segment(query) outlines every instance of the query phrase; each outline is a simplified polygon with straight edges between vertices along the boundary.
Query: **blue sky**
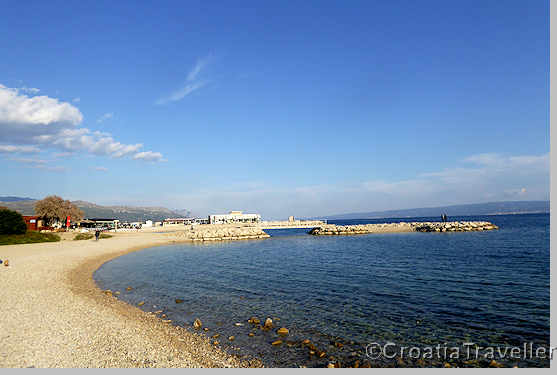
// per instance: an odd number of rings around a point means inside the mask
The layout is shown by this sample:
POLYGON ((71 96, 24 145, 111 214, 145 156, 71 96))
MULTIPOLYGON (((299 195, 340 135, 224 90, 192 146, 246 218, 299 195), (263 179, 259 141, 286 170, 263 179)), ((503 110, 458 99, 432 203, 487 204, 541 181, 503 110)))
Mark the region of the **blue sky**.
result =
POLYGON ((156 2, 4 2, 0 34, 0 194, 40 198, 52 194, 104 204, 158 205, 188 209, 200 215, 236 209, 258 212, 269 218, 304 216, 505 200, 549 199, 549 3, 544 1, 406 1, 156 2))

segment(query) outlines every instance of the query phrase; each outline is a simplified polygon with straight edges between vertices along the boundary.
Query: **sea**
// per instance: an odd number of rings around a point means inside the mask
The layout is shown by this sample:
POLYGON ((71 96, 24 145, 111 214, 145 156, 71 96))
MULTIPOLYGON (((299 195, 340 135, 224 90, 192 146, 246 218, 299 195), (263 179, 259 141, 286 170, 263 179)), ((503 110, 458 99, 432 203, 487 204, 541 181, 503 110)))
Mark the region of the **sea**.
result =
MULTIPOLYGON (((219 347, 245 359, 256 358, 271 367, 325 367, 330 364, 346 367, 482 367, 491 366, 548 367, 550 328, 550 214, 515 214, 504 215, 449 217, 450 221, 488 220, 498 226, 499 230, 480 232, 422 233, 388 233, 345 236, 311 236, 306 229, 268 230, 269 239, 166 245, 130 253, 107 262, 95 272, 94 278, 99 288, 122 292, 118 298, 133 305, 146 301, 140 308, 146 311, 162 310, 172 322, 194 332, 192 322, 198 318, 209 331, 195 331, 209 337, 218 334, 219 347), (274 329, 264 330, 247 322, 252 317, 273 319, 274 329), (279 336, 275 330, 283 326, 290 331, 286 337, 279 336)), ((387 219, 341 220, 328 222, 343 225, 388 222, 440 220, 436 218, 391 218, 387 219)))

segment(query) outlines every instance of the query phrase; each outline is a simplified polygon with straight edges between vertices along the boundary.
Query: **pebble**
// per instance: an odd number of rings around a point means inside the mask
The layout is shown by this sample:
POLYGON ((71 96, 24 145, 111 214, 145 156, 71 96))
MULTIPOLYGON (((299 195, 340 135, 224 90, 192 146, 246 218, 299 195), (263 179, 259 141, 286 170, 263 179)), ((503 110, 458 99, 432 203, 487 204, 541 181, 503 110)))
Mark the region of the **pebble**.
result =
POLYGON ((265 321, 264 326, 265 329, 269 329, 273 328, 273 322, 271 318, 267 318, 265 321))

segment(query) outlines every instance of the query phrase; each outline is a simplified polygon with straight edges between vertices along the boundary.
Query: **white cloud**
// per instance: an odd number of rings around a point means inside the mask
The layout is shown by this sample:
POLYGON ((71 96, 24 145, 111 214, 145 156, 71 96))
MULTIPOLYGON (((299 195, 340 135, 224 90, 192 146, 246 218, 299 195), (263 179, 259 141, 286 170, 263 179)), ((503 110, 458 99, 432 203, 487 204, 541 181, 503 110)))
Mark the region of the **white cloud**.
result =
POLYGON ((163 158, 162 154, 158 152, 146 151, 147 152, 142 152, 136 153, 133 157, 133 159, 138 160, 150 161, 153 162, 165 161, 167 160, 163 158))
POLYGON ((80 101, 80 97, 75 97, 77 98, 72 99, 72 102, 77 103, 81 102, 80 101))
POLYGON ((46 127, 53 124, 76 125, 82 121, 83 117, 80 111, 75 107, 68 103, 60 102, 56 99, 45 96, 38 96, 30 97, 19 94, 18 89, 12 89, 0 84, 0 125, 13 124, 22 126, 31 125, 46 127))
POLYGON ((108 171, 108 168, 100 166, 92 168, 97 171, 101 171, 104 172, 108 171))
MULTIPOLYGON (((37 151, 43 148, 53 148, 66 152, 80 152, 117 158, 134 155, 141 151, 142 143, 124 144, 115 140, 109 133, 101 132, 78 126, 83 121, 83 116, 77 107, 67 102, 61 102, 57 99, 46 96, 29 97, 23 94, 17 89, 12 89, 0 84, 0 132, 3 142, 15 144, 19 146, 3 146, 3 152, 16 152, 14 147, 31 147, 27 149, 37 151)), ((146 157, 152 161, 163 160, 162 155, 151 151, 146 151, 161 156, 155 156, 148 153, 146 157)), ((102 121, 112 117, 113 113, 108 113, 101 116, 102 121)))
POLYGON ((0 145, 0 153, 36 153, 40 152, 39 148, 35 147, 36 146, 6 145, 0 145))
POLYGON ((113 113, 105 113, 97 119, 97 123, 101 123, 113 117, 113 113))
POLYGON ((189 72, 186 79, 184 86, 165 97, 159 99, 154 103, 159 105, 167 103, 173 101, 177 101, 182 99, 186 96, 198 90, 207 85, 210 82, 206 80, 199 80, 197 79, 199 75, 205 67, 209 64, 211 56, 198 60, 194 66, 189 72))

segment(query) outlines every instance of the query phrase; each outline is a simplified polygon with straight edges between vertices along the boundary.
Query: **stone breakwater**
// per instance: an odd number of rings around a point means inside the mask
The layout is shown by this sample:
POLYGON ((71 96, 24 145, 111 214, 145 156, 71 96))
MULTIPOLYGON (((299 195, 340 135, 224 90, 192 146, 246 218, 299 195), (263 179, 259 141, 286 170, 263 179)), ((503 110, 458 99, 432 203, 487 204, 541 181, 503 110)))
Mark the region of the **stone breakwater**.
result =
POLYGON ((497 226, 489 222, 481 221, 457 221, 444 223, 442 222, 405 222, 377 224, 348 225, 344 226, 331 224, 325 225, 312 229, 309 233, 313 235, 349 235, 358 234, 381 233, 423 232, 458 232, 481 231, 500 229, 497 226))
POLYGON ((181 231, 166 233, 166 236, 174 237, 180 240, 201 241, 212 241, 233 240, 256 239, 268 238, 270 236, 258 227, 242 226, 207 225, 194 225, 183 231, 181 231))

